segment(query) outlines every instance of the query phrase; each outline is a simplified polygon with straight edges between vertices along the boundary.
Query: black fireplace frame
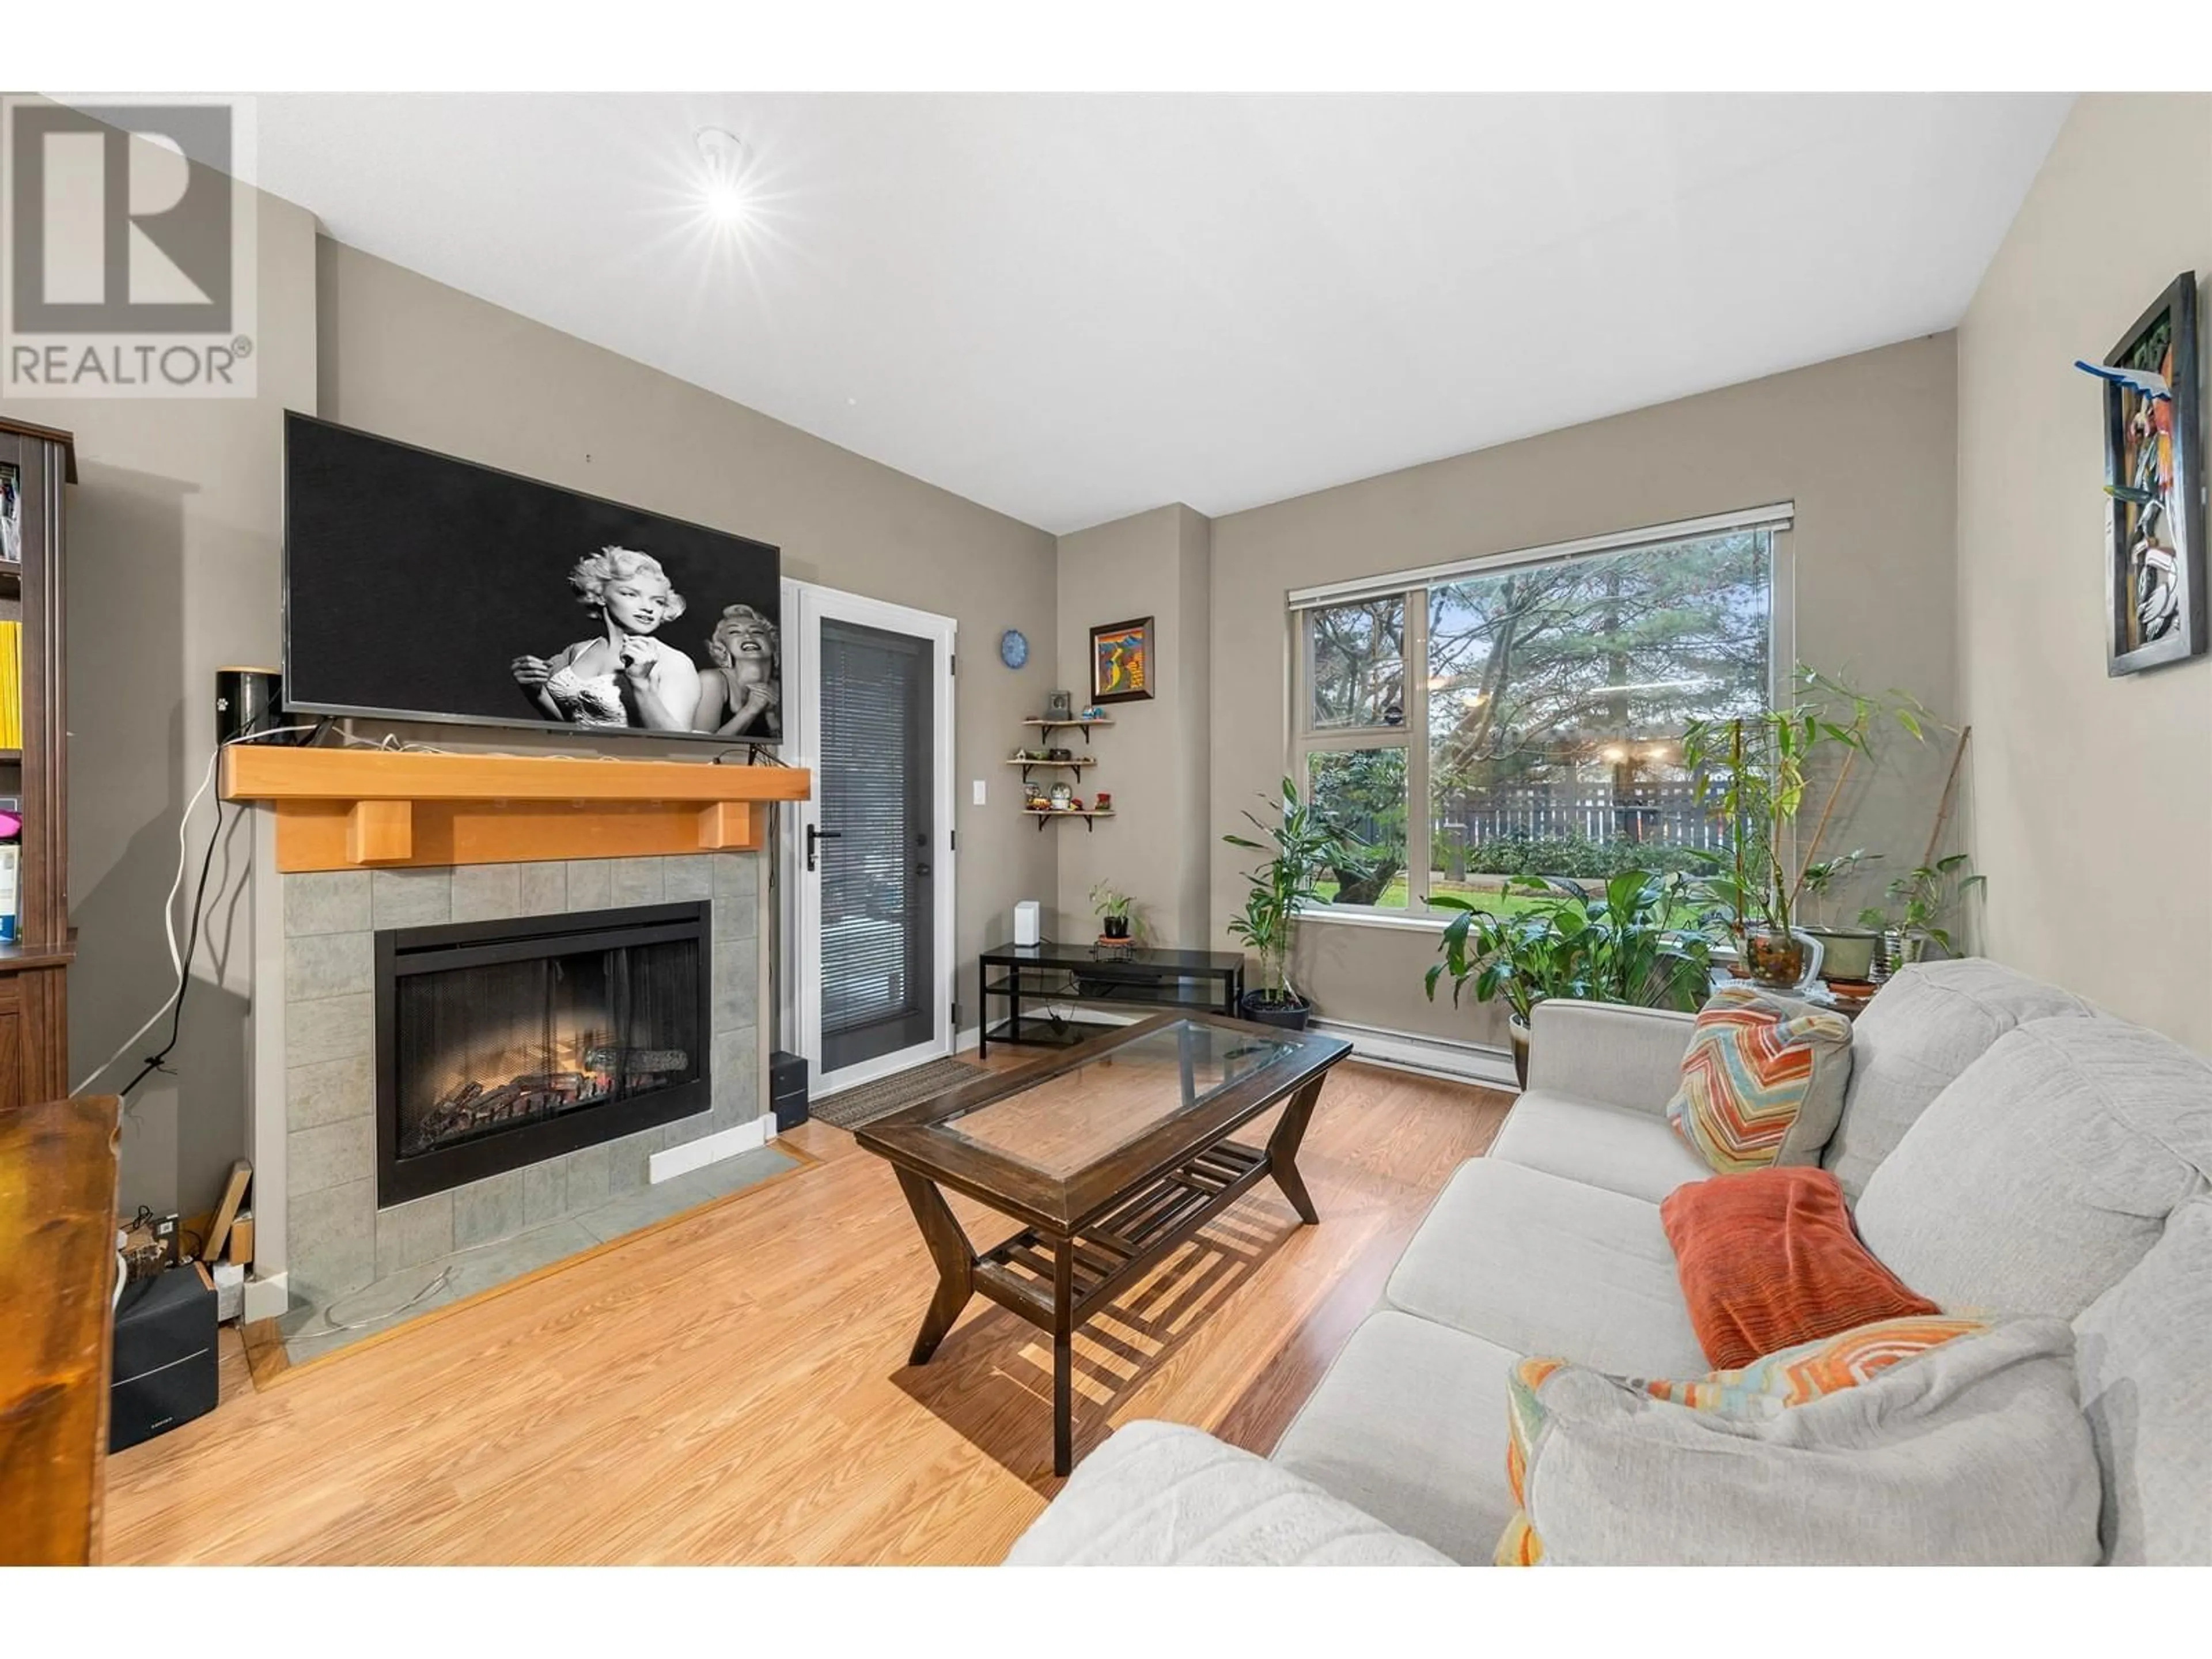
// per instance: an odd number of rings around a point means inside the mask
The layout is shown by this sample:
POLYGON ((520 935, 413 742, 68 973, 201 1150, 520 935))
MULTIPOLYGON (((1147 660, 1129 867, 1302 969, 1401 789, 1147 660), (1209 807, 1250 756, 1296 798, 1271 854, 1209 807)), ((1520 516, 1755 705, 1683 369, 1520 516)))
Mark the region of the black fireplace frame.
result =
POLYGON ((712 941, 709 902, 702 901, 378 931, 375 936, 376 1207, 386 1208, 709 1110, 712 1103, 712 941), (617 1099, 588 1111, 571 1111, 402 1159, 398 1154, 400 1127, 396 1006, 398 982, 411 975, 538 958, 569 952, 688 940, 699 945, 698 1075, 695 1079, 617 1099))

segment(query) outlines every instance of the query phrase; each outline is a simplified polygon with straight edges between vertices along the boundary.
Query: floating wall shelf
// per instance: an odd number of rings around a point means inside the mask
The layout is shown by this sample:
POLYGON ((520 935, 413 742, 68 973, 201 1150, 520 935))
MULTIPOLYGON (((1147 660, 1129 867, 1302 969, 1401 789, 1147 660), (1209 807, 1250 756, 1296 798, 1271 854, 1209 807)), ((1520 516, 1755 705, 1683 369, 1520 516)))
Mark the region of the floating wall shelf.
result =
POLYGON ((1097 726, 1110 726, 1115 723, 1110 716, 1071 717, 1064 719, 1034 717, 1024 719, 1021 723, 1026 726, 1040 728, 1048 733, 1055 729, 1070 728, 1081 729, 1087 745, 1090 742, 1091 728, 1097 726))
POLYGON ((758 849, 767 830, 768 803, 808 799, 812 775, 803 769, 550 756, 473 755, 248 744, 224 750, 222 788, 227 799, 266 803, 276 813, 277 867, 287 872, 475 864, 758 849))
POLYGON ((1085 821, 1087 831, 1092 827, 1092 820, 1115 816, 1113 810, 1100 811, 1090 810, 1024 808, 1025 815, 1039 820, 1038 830, 1041 834, 1044 826, 1042 821, 1053 819, 1081 819, 1085 821))

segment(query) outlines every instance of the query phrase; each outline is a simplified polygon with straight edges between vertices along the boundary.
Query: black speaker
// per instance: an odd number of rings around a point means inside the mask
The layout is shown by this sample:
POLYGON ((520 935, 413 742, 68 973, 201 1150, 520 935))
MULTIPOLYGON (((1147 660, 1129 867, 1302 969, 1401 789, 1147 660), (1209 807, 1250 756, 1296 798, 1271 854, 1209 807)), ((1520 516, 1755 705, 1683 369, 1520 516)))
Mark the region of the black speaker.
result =
POLYGON ((807 1063, 804 1057, 778 1049, 771 1054, 770 1079, 770 1103, 778 1133, 809 1121, 809 1097, 807 1063))
POLYGON ((217 1297, 195 1266, 178 1267, 126 1286, 115 1311, 112 1352, 109 1449, 125 1449, 215 1409, 218 1399, 217 1297))
POLYGON ((287 718, 283 710, 283 681, 277 671, 248 667, 223 667, 216 672, 216 705, 217 743, 248 740, 285 744, 300 744, 309 733, 284 730, 274 737, 254 736, 311 722, 287 718))

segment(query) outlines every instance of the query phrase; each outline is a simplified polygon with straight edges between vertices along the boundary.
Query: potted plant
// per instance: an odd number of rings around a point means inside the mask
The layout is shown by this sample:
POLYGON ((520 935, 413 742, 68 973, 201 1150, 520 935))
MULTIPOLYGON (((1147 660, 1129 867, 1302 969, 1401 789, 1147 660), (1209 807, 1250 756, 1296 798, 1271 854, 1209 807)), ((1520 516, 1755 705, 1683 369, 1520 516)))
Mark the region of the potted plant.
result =
POLYGON ((1108 882, 1101 881, 1091 889, 1090 896, 1095 912, 1101 920, 1103 935, 1106 939, 1127 942, 1132 936, 1133 899, 1108 882))
POLYGON ((1873 975, 1875 956, 1882 941, 1880 929, 1869 930, 1863 919, 1858 927, 1845 927, 1828 921, 1829 909, 1844 879, 1862 863, 1879 860, 1882 855, 1856 849, 1832 858, 1806 863, 1802 875, 1802 899, 1809 919, 1802 928, 1821 945, 1821 973, 1826 980, 1857 983, 1869 981, 1873 975))
POLYGON ((1698 884, 1680 873, 1660 874, 1633 869, 1614 873, 1595 899, 1576 884, 1521 875, 1507 880, 1504 894, 1529 896, 1523 906, 1500 913, 1454 896, 1435 895, 1432 903, 1459 912, 1445 927, 1438 946, 1443 960, 1428 969, 1424 985, 1431 1000, 1448 975, 1455 1006, 1471 983, 1477 1000, 1505 1002, 1516 1077, 1527 1085, 1531 1012, 1537 1003, 1553 996, 1689 1011, 1701 1006, 1711 984, 1710 917, 1698 911, 1698 884))
POLYGON ((1225 844, 1270 856, 1246 874, 1248 887, 1243 913, 1230 919, 1226 931, 1259 957, 1262 985, 1243 997, 1239 1012, 1244 1018, 1292 1030, 1304 1030, 1311 1015, 1311 1004, 1297 992, 1288 974, 1288 961, 1297 916, 1317 896, 1319 878, 1327 872, 1361 868, 1362 851, 1312 805, 1301 799, 1293 779, 1284 778, 1272 823, 1247 811, 1243 816, 1267 838, 1262 842, 1237 834, 1224 834, 1225 844))
POLYGON ((1928 944, 1932 940, 1948 954, 1956 954, 1953 935, 1941 924, 1969 891, 1986 886, 1986 877, 1972 872, 1970 856, 1962 853, 1948 855, 1910 872, 1888 884, 1887 894, 1895 908, 1869 907, 1860 914, 1861 926, 1879 931, 1883 939, 1885 963, 1891 969, 1923 959, 1928 944))
MULTIPOLYGON (((1917 739, 1922 732, 1920 705, 1899 693, 1889 705, 1802 666, 1796 672, 1801 699, 1790 706, 1753 715, 1689 722, 1683 744, 1684 763, 1708 790, 1729 826, 1729 852, 1707 855, 1706 890, 1729 915, 1728 927, 1753 981, 1784 989, 1802 982, 1817 944, 1797 926, 1797 908, 1809 866, 1790 874, 1786 861, 1794 823, 1806 799, 1808 768, 1824 748, 1840 751, 1843 768, 1869 751, 1872 725, 1885 711, 1917 739)), ((1832 811, 1846 773, 1840 770, 1827 799, 1832 811)))

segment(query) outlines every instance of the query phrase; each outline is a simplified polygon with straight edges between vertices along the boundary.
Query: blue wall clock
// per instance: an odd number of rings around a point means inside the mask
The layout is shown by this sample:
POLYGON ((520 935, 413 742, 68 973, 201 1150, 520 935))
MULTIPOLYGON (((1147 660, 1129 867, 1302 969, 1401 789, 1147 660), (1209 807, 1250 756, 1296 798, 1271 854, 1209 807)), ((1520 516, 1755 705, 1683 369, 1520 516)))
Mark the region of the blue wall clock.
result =
POLYGON ((1010 669, 1018 670, 1025 665, 1029 653, 1029 644, 1024 634, 1017 629, 1008 629, 1002 635, 1000 649, 1003 663, 1010 669))

